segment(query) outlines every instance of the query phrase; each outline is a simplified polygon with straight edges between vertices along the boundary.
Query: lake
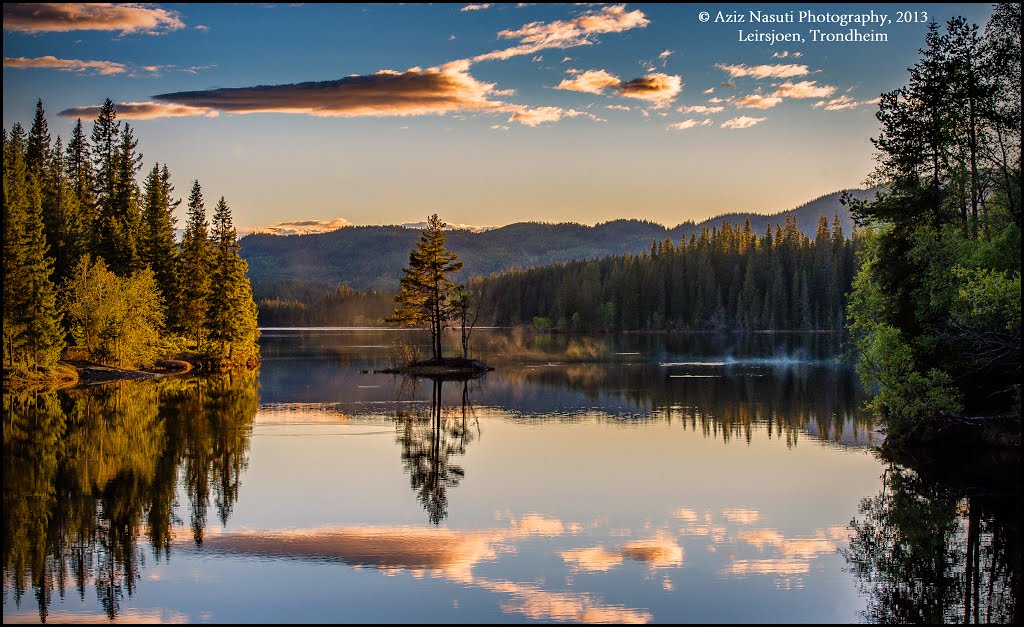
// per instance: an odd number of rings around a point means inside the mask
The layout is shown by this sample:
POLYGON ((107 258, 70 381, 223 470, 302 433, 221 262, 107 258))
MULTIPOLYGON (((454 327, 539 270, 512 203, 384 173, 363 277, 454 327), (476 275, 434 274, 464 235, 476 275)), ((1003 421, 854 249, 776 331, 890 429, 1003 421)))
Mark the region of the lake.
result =
POLYGON ((1020 596, 1019 483, 989 485, 951 471, 948 459, 916 466, 882 458, 874 449, 883 436, 861 408, 864 398, 852 369, 840 361, 841 341, 832 334, 567 336, 489 329, 474 331, 475 354, 497 368, 479 380, 436 382, 372 373, 430 345, 418 332, 341 329, 264 330, 259 373, 110 383, 56 393, 4 394, 3 622, 617 622, 1014 622, 1020 596))

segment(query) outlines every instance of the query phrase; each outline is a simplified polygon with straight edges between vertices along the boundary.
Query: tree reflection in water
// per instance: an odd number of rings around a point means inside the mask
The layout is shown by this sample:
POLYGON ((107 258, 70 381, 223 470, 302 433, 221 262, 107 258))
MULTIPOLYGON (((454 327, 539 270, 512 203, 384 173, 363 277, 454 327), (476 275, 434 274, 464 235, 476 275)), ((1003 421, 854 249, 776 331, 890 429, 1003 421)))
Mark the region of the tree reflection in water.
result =
MULTIPOLYGON (((1021 592, 1020 495, 1018 479, 1005 479, 994 485, 990 478, 966 475, 967 469, 936 465, 925 468, 890 461, 884 473, 882 492, 861 502, 859 517, 851 522, 852 538, 844 554, 869 601, 864 616, 867 621, 881 623, 1016 623, 1021 592)), ((1019 457, 996 472, 1019 474, 1019 457)))
POLYGON ((34 589, 41 621, 46 621, 54 592, 63 598, 71 581, 83 600, 87 583, 94 583, 99 602, 110 619, 118 617, 125 595, 132 596, 145 558, 137 540, 145 533, 156 559, 168 556, 174 526, 181 523, 173 514, 179 479, 183 479, 192 514, 191 525, 195 542, 201 544, 210 492, 220 519, 225 523, 238 496, 240 474, 246 468, 252 425, 258 405, 256 372, 211 377, 115 383, 61 392, 4 393, 3 457, 3 581, 19 607, 29 585, 34 589))
MULTIPOLYGON (((476 421, 476 435, 469 429, 468 420, 475 417, 469 398, 469 380, 451 381, 452 385, 461 385, 461 405, 445 408, 443 399, 444 378, 431 378, 431 400, 429 416, 413 413, 398 416, 396 424, 404 469, 409 473, 411 486, 433 525, 438 525, 448 516, 448 489, 457 486, 465 475, 464 469, 453 461, 452 456, 465 454, 467 445, 479 436, 479 425, 476 421)), ((403 386, 416 387, 416 380, 407 379, 403 386)))

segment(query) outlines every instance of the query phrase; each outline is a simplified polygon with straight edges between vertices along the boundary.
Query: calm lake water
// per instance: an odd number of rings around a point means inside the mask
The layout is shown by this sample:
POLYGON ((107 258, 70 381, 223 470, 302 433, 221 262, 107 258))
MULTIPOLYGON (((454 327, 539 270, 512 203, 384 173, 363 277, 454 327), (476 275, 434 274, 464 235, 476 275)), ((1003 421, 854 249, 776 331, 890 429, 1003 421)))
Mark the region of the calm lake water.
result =
POLYGON ((263 331, 263 363, 258 374, 106 384, 59 393, 4 395, 3 620, 7 622, 629 622, 1013 622, 1020 597, 1020 484, 983 485, 937 464, 911 470, 872 451, 881 436, 861 409, 863 398, 852 370, 835 361, 842 348, 832 335, 567 337, 478 329, 472 338, 479 356, 498 368, 479 380, 435 382, 371 373, 426 342, 418 333, 333 329, 263 331))

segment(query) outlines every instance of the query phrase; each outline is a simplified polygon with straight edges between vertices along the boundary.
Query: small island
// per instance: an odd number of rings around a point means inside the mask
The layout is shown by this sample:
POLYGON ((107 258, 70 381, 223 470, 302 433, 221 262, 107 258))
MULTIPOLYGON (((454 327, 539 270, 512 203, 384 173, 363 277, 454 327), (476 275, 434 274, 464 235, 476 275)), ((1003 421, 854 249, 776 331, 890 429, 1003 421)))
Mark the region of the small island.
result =
POLYGON ((409 265, 403 269, 399 292, 394 299, 398 305, 387 321, 401 326, 427 328, 431 335, 432 358, 419 360, 413 351, 393 367, 375 371, 380 373, 460 380, 475 378, 493 369, 481 361, 469 358, 470 339, 479 311, 479 299, 466 284, 457 284, 449 277, 464 267, 456 254, 446 249, 445 223, 434 213, 429 219, 417 245, 410 253, 409 265), (457 322, 461 332, 461 357, 444 358, 441 333, 453 321, 457 322), (475 312, 471 321, 470 311, 475 305, 475 312))

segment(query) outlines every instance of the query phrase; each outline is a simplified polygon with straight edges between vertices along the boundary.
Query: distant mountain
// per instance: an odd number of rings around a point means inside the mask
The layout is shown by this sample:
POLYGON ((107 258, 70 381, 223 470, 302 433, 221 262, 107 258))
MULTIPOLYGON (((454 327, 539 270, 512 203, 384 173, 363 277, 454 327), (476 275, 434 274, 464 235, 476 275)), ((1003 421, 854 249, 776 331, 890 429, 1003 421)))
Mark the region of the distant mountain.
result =
MULTIPOLYGON (((619 254, 634 253, 649 249, 652 240, 680 239, 707 227, 719 226, 725 220, 738 225, 750 218, 752 228, 761 235, 768 225, 784 224, 788 216, 795 216, 800 230, 813 239, 818 216, 839 215, 846 234, 851 232, 853 222, 848 209, 840 204, 841 191, 815 199, 794 209, 771 215, 744 213, 723 214, 699 223, 687 222, 670 229, 655 222, 623 219, 591 226, 572 223, 553 224, 533 222, 517 223, 480 232, 453 230, 447 233, 447 245, 465 264, 462 275, 483 275, 515 267, 526 267, 619 254)), ((325 233, 285 236, 255 233, 241 239, 241 256, 249 262, 249 274, 259 295, 262 286, 288 281, 308 283, 346 284, 357 289, 396 289, 410 251, 420 236, 420 230, 394 226, 352 226, 325 233)), ((849 190, 857 198, 873 197, 876 190, 849 190)))

